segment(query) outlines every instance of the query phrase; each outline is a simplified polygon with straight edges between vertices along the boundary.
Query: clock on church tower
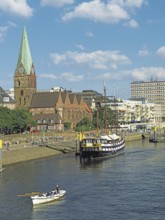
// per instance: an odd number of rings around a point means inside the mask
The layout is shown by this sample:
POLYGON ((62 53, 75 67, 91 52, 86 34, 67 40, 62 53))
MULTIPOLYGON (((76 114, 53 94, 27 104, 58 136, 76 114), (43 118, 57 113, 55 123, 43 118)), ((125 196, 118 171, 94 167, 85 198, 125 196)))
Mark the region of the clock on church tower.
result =
POLYGON ((18 71, 19 71, 20 74, 23 74, 24 72, 24 68, 23 67, 19 67, 18 71))

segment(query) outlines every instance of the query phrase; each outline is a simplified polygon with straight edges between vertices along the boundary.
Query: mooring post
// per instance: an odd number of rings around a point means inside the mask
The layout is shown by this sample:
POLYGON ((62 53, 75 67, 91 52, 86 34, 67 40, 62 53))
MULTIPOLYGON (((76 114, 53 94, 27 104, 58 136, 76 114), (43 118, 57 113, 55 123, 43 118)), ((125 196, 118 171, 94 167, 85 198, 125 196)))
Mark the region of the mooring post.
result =
POLYGON ((2 140, 0 140, 0 173, 2 170, 2 140))

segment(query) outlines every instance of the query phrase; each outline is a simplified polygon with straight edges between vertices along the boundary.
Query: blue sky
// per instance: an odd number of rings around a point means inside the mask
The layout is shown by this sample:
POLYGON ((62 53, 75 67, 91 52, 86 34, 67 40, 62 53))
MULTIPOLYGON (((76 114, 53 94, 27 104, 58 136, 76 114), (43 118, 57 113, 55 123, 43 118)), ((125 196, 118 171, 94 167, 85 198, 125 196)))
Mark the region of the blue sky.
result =
POLYGON ((18 57, 24 23, 26 25, 27 33, 33 61, 37 77, 37 89, 40 90, 60 86, 66 89, 70 89, 74 92, 90 89, 103 93, 103 83, 106 82, 107 94, 112 96, 115 90, 115 95, 124 99, 130 98, 130 83, 133 81, 148 81, 152 79, 165 80, 165 13, 164 15, 165 4, 165 0, 85 0, 87 1, 70 0, 0 0, 0 86, 5 89, 13 88, 14 83, 13 79, 18 57))

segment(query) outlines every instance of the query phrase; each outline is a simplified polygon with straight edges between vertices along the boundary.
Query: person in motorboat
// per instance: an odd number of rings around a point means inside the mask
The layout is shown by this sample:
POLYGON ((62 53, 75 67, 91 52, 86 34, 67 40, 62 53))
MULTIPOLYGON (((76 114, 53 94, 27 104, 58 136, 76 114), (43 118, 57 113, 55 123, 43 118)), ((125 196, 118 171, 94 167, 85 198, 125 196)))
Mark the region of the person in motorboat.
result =
POLYGON ((46 196, 52 196, 53 195, 53 191, 49 191, 51 192, 48 192, 47 191, 46 196))
POLYGON ((57 195, 60 191, 60 189, 58 185, 57 184, 56 189, 57 195))

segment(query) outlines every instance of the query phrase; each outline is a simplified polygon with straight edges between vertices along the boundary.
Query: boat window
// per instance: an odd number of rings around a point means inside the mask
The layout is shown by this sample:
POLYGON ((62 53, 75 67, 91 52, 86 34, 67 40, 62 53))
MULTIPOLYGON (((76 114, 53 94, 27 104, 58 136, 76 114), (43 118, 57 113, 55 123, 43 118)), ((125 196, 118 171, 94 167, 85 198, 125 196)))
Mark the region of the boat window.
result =
POLYGON ((98 142, 94 139, 93 138, 92 143, 96 143, 98 142))
POLYGON ((107 144, 107 140, 103 139, 101 139, 101 143, 106 144, 107 144))

